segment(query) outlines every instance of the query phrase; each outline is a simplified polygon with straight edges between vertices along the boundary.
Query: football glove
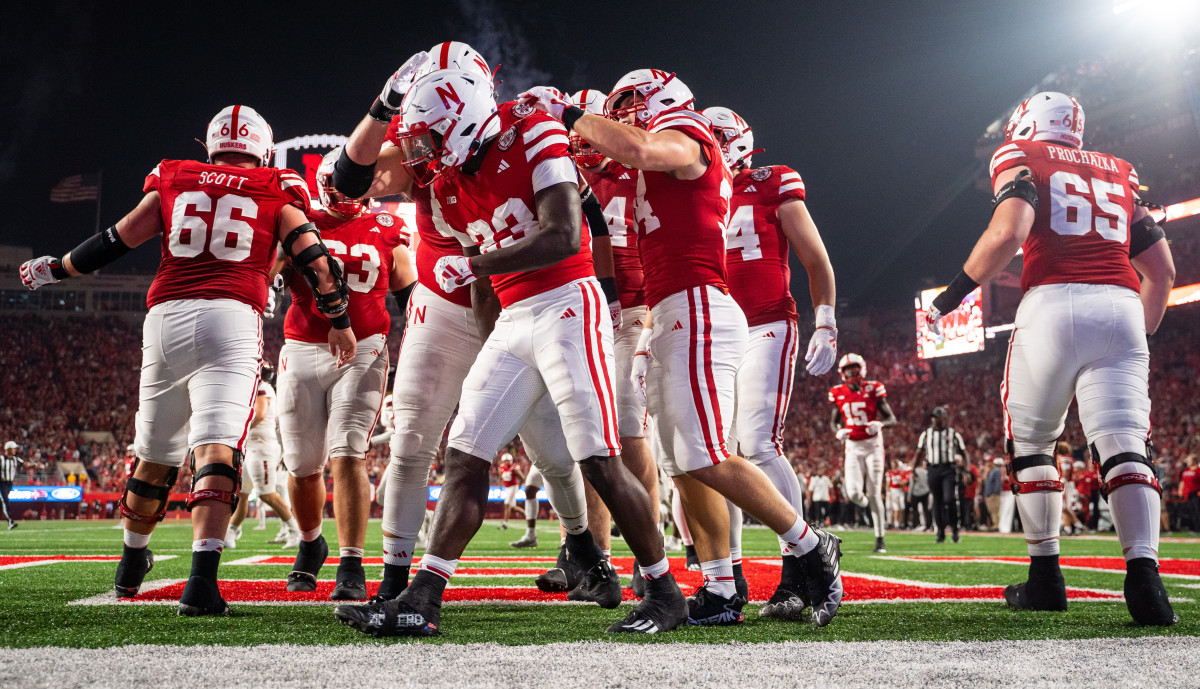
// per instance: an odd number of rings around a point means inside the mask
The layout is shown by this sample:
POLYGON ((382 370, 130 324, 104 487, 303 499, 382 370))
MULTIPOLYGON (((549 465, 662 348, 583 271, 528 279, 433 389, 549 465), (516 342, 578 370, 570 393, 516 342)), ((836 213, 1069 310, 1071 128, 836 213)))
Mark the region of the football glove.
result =
POLYGON ((836 437, 838 441, 843 441, 847 440, 851 433, 850 429, 846 428, 841 428, 835 433, 836 437))
POLYGON ((822 375, 828 372, 834 364, 837 354, 837 330, 827 326, 819 326, 814 332, 810 340, 805 360, 808 364, 805 368, 810 375, 822 375))
POLYGON ((640 401, 643 406, 648 406, 646 394, 645 380, 650 363, 650 348, 649 344, 653 329, 644 328, 639 338, 633 359, 630 378, 637 392, 640 401))
POLYGON ((58 258, 47 255, 24 262, 19 270, 22 283, 31 290, 35 290, 40 286, 56 283, 60 281, 53 273, 63 271, 58 258))
POLYGON ((435 274, 438 284, 444 292, 449 293, 476 280, 477 276, 473 273, 468 256, 442 256, 435 265, 435 274))
POLYGON ((263 312, 263 318, 268 319, 273 319, 284 287, 284 280, 282 274, 277 274, 273 280, 272 284, 269 288, 266 307, 263 312))
POLYGON ((518 96, 518 101, 525 105, 531 106, 548 114, 555 119, 561 121, 565 108, 573 104, 568 96, 551 87, 537 86, 524 92, 518 96))
POLYGON ((883 426, 881 422, 877 421, 870 421, 866 427, 866 431, 869 436, 874 436, 878 434, 881 430, 883 426))
POLYGON ((926 311, 925 318, 929 331, 935 335, 942 335, 938 322, 943 315, 936 306, 931 305, 926 311))
POLYGON ((608 303, 611 318, 614 331, 620 330, 622 323, 622 309, 620 300, 608 303))
POLYGON ((382 120, 385 116, 388 120, 400 110, 404 96, 411 85, 417 72, 429 59, 428 52, 420 51, 412 56, 388 79, 377 101, 377 106, 372 108, 372 116, 382 120))

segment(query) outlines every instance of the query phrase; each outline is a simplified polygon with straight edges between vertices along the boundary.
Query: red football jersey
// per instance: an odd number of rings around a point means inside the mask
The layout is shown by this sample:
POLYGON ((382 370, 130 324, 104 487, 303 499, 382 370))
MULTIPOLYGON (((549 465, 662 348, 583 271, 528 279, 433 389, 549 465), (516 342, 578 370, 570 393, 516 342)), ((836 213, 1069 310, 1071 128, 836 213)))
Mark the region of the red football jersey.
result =
POLYGON ((866 433, 869 422, 877 420, 878 414, 877 409, 879 400, 886 398, 886 387, 879 381, 868 380, 862 382, 858 391, 854 390, 847 384, 841 384, 829 389, 829 399, 841 412, 845 426, 851 431, 849 440, 864 440, 871 437, 866 433))
POLYGON ((1017 167, 1029 166, 1039 199, 1032 231, 1024 243, 1023 291, 1038 285, 1064 283, 1106 284, 1121 286, 1140 292, 1140 281, 1129 260, 1129 225, 1135 209, 1134 202, 1139 186, 1137 173, 1129 162, 1107 154, 1079 150, 1054 143, 1018 140, 1007 143, 997 149, 990 164, 993 187, 998 173, 1017 167))
POLYGON ((650 122, 649 129, 652 133, 673 129, 680 131, 697 141, 710 164, 702 176, 694 180, 680 180, 664 172, 639 170, 634 213, 645 281, 646 302, 651 308, 668 296, 700 285, 713 285, 726 292, 725 247, 725 228, 728 217, 732 177, 712 133, 709 121, 695 111, 680 108, 663 113, 650 122))
MULTIPOLYGON (((477 246, 485 253, 521 242, 539 229, 534 198, 537 191, 562 182, 577 184, 577 171, 570 156, 566 128, 557 121, 524 105, 504 102, 499 109, 500 134, 492 140, 479 163, 478 171, 470 175, 457 168, 448 171, 432 183, 434 216, 440 213, 445 222, 438 229, 452 234, 464 246, 477 246)), ((500 303, 505 307, 577 280, 594 276, 588 229, 585 222, 579 252, 557 264, 537 270, 491 276, 500 303)))
POLYGON ((309 193, 303 179, 293 171, 267 167, 247 168, 190 161, 162 160, 145 179, 143 192, 157 191, 160 195, 160 212, 164 230, 161 241, 161 263, 146 297, 149 308, 167 301, 187 299, 234 299, 250 305, 261 313, 267 302, 267 275, 275 260, 280 213, 286 205, 294 205, 307 213, 310 208, 309 193))
POLYGON ((900 470, 891 469, 886 471, 887 482, 890 489, 899 489, 903 487, 903 481, 900 470))
POLYGON ((1185 467, 1180 474, 1180 483, 1184 497, 1189 496, 1200 490, 1200 467, 1185 467))
MULTIPOLYGON (((390 328, 390 317, 386 308, 386 300, 394 259, 393 250, 402 243, 401 231, 404 220, 387 213, 365 213, 353 219, 338 218, 323 210, 314 210, 307 215, 321 232, 322 240, 332 255, 341 265, 343 276, 350 291, 349 315, 355 337, 360 340, 376 334, 387 334, 390 328)), ((329 319, 317 310, 310 285, 298 271, 293 271, 289 286, 291 290, 293 302, 285 317, 284 334, 286 339, 314 343, 326 343, 331 325, 329 319)))
POLYGON ((726 230, 726 270, 730 293, 745 313, 750 326, 798 318, 794 299, 790 291, 789 244, 782 230, 778 215, 778 208, 788 200, 805 200, 805 186, 799 174, 786 166, 770 166, 751 170, 740 170, 734 178, 730 217, 726 230))
POLYGON ((615 276, 622 309, 645 305, 644 278, 635 227, 634 208, 637 190, 637 170, 611 160, 597 170, 580 170, 602 207, 608 226, 614 260, 615 276))
MULTIPOLYGON (((439 214, 435 217, 431 199, 431 190, 427 187, 420 187, 413 184, 411 195, 415 205, 415 212, 418 240, 414 258, 417 270, 418 282, 434 293, 457 305, 470 308, 471 304, 470 289, 457 289, 450 293, 444 292, 437 283, 434 268, 439 258, 449 255, 459 256, 463 254, 462 245, 454 238, 438 230, 436 226, 443 222, 439 214)), ((386 135, 387 142, 395 146, 399 145, 398 137, 401 118, 397 116, 390 122, 386 135)))

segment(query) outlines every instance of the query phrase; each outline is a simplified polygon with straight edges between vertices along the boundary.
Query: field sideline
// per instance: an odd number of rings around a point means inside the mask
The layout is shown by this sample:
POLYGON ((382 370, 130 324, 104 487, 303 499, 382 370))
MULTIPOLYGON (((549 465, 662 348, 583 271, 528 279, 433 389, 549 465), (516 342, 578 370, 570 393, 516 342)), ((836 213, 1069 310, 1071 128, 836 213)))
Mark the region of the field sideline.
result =
MULTIPOLYGON (((549 523, 541 523, 539 548, 517 551, 506 545, 521 535, 521 529, 500 530, 489 521, 474 540, 448 593, 460 597, 443 612, 443 635, 431 640, 373 640, 334 622, 327 600, 280 606, 290 553, 265 542, 277 528, 254 532, 248 519, 238 549, 225 551, 221 575, 234 614, 226 619, 179 619, 171 602, 118 603, 109 593, 121 536, 114 522, 26 522, 14 531, 0 533, 0 686, 105 684, 104 675, 77 674, 75 670, 120 662, 124 673, 168 655, 170 672, 146 670, 162 686, 186 686, 185 659, 200 654, 226 660, 236 667, 271 667, 252 683, 266 687, 298 671, 291 661, 315 668, 389 658, 435 672, 464 686, 526 684, 574 685, 549 679, 567 674, 484 675, 451 659, 482 657, 492 672, 511 663, 577 656, 584 680, 608 666, 631 685, 667 679, 688 679, 699 685, 719 684, 730 664, 747 655, 794 670, 819 663, 846 685, 880 683, 870 668, 908 672, 912 681, 937 686, 974 667, 986 682, 1054 683, 1055 673, 1078 665, 1072 683, 1105 684, 1098 669, 1120 655, 1123 667, 1147 667, 1136 659, 1145 656, 1161 670, 1174 655, 1194 657, 1200 622, 1200 539, 1164 538, 1161 549, 1166 583, 1182 623, 1165 630, 1133 627, 1120 594, 1123 578, 1116 539, 1111 536, 1067 538, 1062 545, 1065 573, 1073 598, 1068 613, 1036 614, 1008 610, 994 591, 1025 576, 1021 538, 968 534, 960 544, 935 544, 930 534, 889 533, 887 557, 872 555, 873 537, 867 532, 841 532, 848 603, 827 628, 757 618, 757 604, 747 605, 744 625, 720 628, 691 628, 653 637, 609 636, 602 630, 627 608, 608 611, 590 605, 554 604, 532 591, 532 575, 556 554, 557 538, 549 523), (1050 667, 1027 673, 1017 658, 1032 651, 1056 657, 1050 667), (686 674, 687 666, 667 660, 704 657, 705 675, 686 674), (626 664, 650 663, 658 674, 620 670, 626 664), (1126 639, 1147 636, 1139 641, 1071 642, 1082 639, 1126 639), (99 561, 63 561, 56 556, 106 558, 99 561), (310 645, 304 650, 262 646, 280 644, 310 645), (1025 639, 1053 639, 1054 643, 1012 644, 1025 639), (922 669, 933 652, 945 661, 922 669), (51 673, 39 679, 21 667, 51 673), (93 654, 63 649, 111 649, 93 654), (632 654, 630 644, 654 646, 632 654), (54 667, 63 657, 72 659, 67 668, 54 667), (462 650, 432 648, 465 644, 462 650)), ((159 558, 145 588, 185 579, 190 565, 190 523, 167 521, 157 531, 151 546, 159 558)), ((762 529, 746 529, 747 577, 754 566, 751 599, 763 600, 773 587, 777 554, 773 535, 762 529)), ((614 562, 627 574, 628 549, 614 538, 614 562)), ((305 676, 316 684, 337 684, 339 678, 312 668, 305 676)), ((371 522, 367 556, 378 556, 379 523, 371 522)), ((700 578, 671 560, 686 590, 700 578)), ((1155 673, 1156 686, 1170 686, 1181 679, 1155 673)), ((766 672, 750 684, 768 686, 778 673, 766 672)), ((822 684, 820 675, 799 678, 799 684, 822 684)), ((332 580, 335 566, 327 564, 321 578, 332 580)), ((368 578, 378 578, 382 568, 368 565, 368 578)), ((334 540, 334 524, 326 521, 325 536, 334 540)), ((371 686, 370 676, 345 684, 371 686)), ((405 685, 393 676, 389 686, 405 685)))

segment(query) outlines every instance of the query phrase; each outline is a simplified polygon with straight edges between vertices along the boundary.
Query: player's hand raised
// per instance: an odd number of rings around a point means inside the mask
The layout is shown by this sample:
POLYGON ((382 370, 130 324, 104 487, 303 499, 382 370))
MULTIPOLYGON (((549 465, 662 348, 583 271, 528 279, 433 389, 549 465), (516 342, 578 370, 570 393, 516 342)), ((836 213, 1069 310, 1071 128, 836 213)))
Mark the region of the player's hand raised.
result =
POLYGON ((435 265, 435 276, 439 285, 444 292, 449 293, 478 279, 472 270, 469 258, 465 256, 442 256, 435 265))
POLYGON ((57 283, 61 280, 53 275, 56 270, 62 270, 58 259, 51 256, 44 256, 26 261, 20 268, 20 276, 25 286, 32 290, 44 285, 57 283))
POLYGON ((837 354, 837 329, 827 326, 818 326, 811 337, 805 360, 808 364, 805 370, 811 375, 822 375, 828 372, 834 364, 837 354))
POLYGON ((546 113, 555 119, 561 121, 563 113, 566 107, 573 105, 569 96, 552 87, 539 86, 530 89, 518 95, 517 99, 519 103, 533 107, 546 113))
POLYGON ((356 352, 356 339, 351 328, 331 328, 329 334, 329 347, 331 354, 337 358, 337 365, 339 368, 354 359, 356 352))
POLYGON ((409 58, 387 81, 377 101, 371 112, 372 116, 381 121, 392 118, 400 109, 405 95, 414 80, 414 78, 419 69, 429 61, 428 52, 420 51, 409 58))
POLYGON ((926 310, 925 317, 928 329, 935 335, 942 335, 938 321, 945 315, 935 306, 930 304, 930 307, 926 310))

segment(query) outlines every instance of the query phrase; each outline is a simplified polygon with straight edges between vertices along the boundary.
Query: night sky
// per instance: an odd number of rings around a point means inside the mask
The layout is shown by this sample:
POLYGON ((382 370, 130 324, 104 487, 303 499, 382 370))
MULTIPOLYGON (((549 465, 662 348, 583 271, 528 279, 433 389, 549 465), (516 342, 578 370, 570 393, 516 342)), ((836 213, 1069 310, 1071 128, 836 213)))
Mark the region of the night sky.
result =
MULTIPOLYGON (((103 170, 102 228, 112 224, 139 201, 144 175, 162 158, 205 158, 199 143, 209 119, 226 104, 243 103, 256 108, 272 125, 277 141, 303 134, 350 133, 388 77, 410 54, 447 39, 470 42, 499 70, 503 97, 543 82, 571 91, 587 88, 609 89, 623 73, 643 66, 675 71, 696 95, 698 108, 722 104, 739 112, 755 130, 759 164, 787 164, 805 178, 809 206, 833 259, 840 299, 856 307, 906 304, 928 278, 943 284, 956 273, 989 216, 988 195, 969 188, 931 222, 922 222, 974 162, 973 146, 984 128, 1046 74, 1132 38, 1104 0, 972 2, 593 2, 443 0, 420 3, 324 3, 307 12, 305 3, 168 4, 17 3, 0 27, 4 92, 0 125, 0 243, 33 246, 34 255, 64 253, 93 230, 95 204, 50 205, 49 190, 64 176, 103 170)), ((116 268, 148 270, 156 266, 158 246, 150 241, 116 268)))

